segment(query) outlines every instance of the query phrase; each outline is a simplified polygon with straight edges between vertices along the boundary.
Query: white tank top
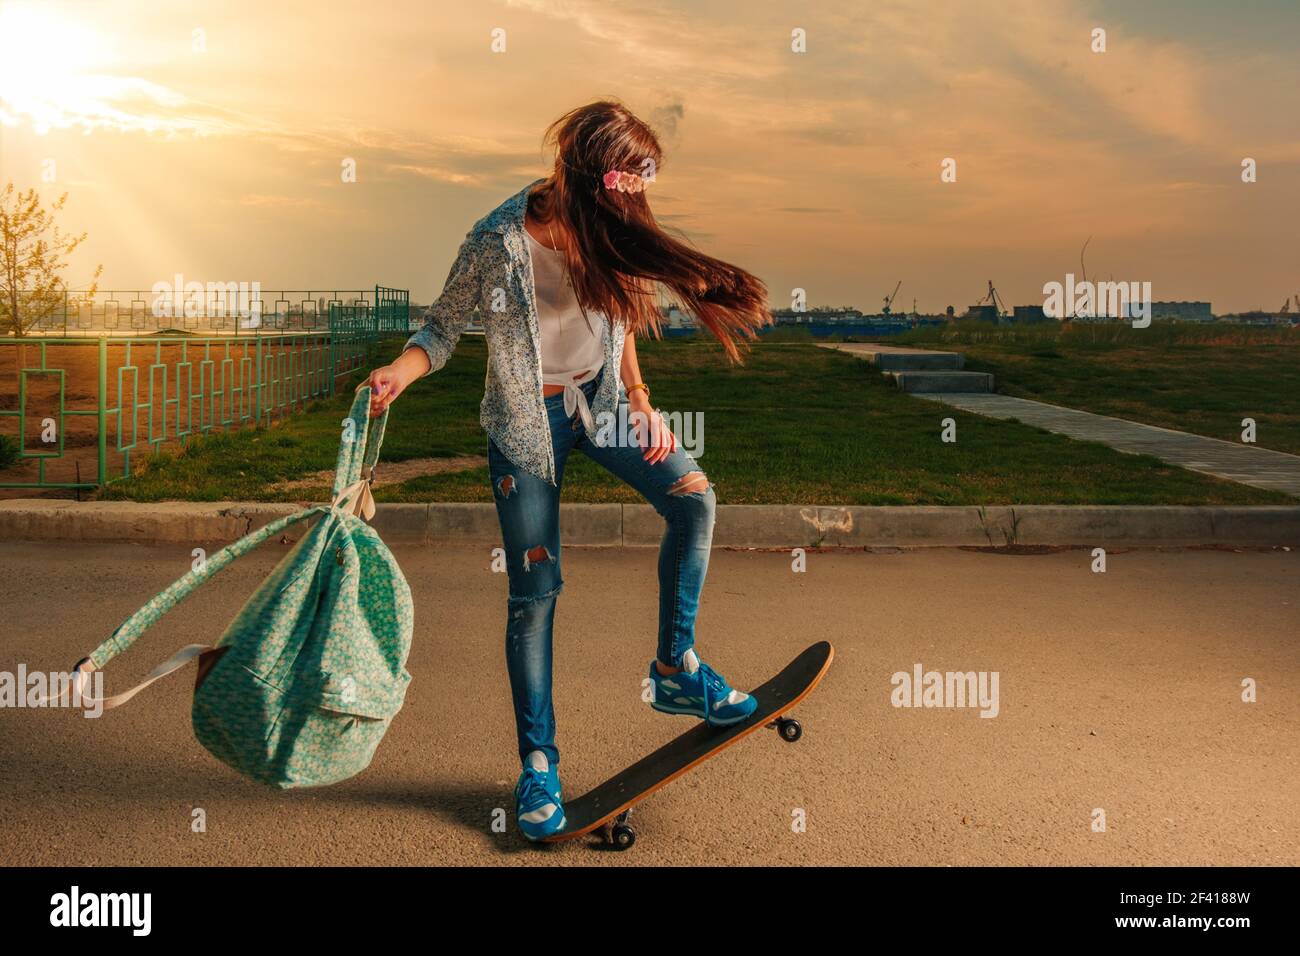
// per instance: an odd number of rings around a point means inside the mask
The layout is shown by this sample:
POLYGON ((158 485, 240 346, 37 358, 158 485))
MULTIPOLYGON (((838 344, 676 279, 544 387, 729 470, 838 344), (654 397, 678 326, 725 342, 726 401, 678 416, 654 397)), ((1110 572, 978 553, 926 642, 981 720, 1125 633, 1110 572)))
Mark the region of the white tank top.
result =
POLYGON ((586 398, 578 386, 596 376, 603 367, 605 359, 605 322, 602 316, 585 314, 578 301, 568 275, 563 252, 544 247, 525 230, 530 251, 541 344, 542 380, 544 384, 564 386, 565 413, 580 415, 590 435, 595 430, 586 398))

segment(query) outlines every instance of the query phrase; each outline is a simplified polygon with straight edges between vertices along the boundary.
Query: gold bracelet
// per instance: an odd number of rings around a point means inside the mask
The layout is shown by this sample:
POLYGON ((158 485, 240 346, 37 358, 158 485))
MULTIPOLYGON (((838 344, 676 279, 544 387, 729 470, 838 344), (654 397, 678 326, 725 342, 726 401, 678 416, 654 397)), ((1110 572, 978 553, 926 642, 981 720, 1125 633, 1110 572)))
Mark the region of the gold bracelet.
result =
POLYGON ((645 390, 647 401, 650 397, 650 389, 648 385, 644 383, 636 383, 626 388, 627 395, 630 397, 633 392, 639 389, 645 390))

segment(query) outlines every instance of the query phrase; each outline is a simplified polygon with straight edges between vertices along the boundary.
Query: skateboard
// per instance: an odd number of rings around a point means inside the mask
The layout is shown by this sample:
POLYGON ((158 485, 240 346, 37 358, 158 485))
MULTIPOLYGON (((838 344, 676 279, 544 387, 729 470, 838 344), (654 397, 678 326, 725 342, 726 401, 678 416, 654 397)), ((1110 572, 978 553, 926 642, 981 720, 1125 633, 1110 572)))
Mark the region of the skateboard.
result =
POLYGON ((809 646, 773 678, 751 692, 758 702, 758 710, 743 721, 726 727, 712 727, 702 722, 583 795, 565 804, 566 828, 543 841, 549 843, 569 841, 599 831, 607 843, 622 851, 632 847, 637 834, 627 821, 632 807, 696 766, 761 728, 774 729, 784 742, 795 743, 804 733, 798 720, 784 716, 816 687, 833 661, 833 647, 825 640, 809 646))

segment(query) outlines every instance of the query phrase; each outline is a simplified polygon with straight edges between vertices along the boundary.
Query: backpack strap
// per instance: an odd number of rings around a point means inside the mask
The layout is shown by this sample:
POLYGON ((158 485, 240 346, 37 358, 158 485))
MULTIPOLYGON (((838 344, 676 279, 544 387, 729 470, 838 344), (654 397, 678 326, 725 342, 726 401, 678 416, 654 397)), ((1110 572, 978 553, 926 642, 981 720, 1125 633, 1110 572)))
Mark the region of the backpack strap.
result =
POLYGON ((388 408, 377 418, 372 420, 369 415, 371 389, 366 384, 358 388, 348 419, 344 420, 344 433, 340 445, 331 506, 368 520, 373 519, 376 508, 371 492, 374 473, 387 424, 388 408))
POLYGON ((180 578, 119 625, 112 635, 73 667, 71 684, 47 700, 62 698, 71 689, 74 703, 79 693, 81 702, 87 706, 98 704, 107 709, 123 704, 150 684, 177 670, 209 649, 208 645, 193 644, 185 646, 153 669, 143 682, 120 694, 98 700, 90 699, 84 692, 88 674, 102 667, 127 648, 145 631, 204 582, 267 539, 295 524, 321 513, 329 513, 327 508, 315 507, 274 521, 216 552, 201 565, 180 578))
MULTIPOLYGON (((208 645, 192 644, 185 646, 154 668, 142 682, 122 693, 106 698, 92 698, 87 693, 88 675, 95 668, 90 658, 85 658, 74 667, 70 689, 71 703, 89 707, 98 705, 101 710, 107 710, 124 704, 149 685, 183 667, 190 661, 200 657, 211 649, 208 645)), ((60 698, 69 691, 61 690, 60 694, 46 697, 43 702, 60 698)))
MULTIPOLYGON (((364 514, 367 519, 374 516, 374 503, 369 490, 387 422, 387 410, 372 423, 369 416, 370 388, 364 385, 356 392, 339 450, 334 486, 334 500, 329 508, 316 507, 277 519, 223 548, 157 595, 120 625, 109 638, 74 666, 74 686, 81 691, 89 672, 102 667, 133 644, 138 637, 187 596, 234 561, 292 525, 335 509, 364 514)), ((88 703, 101 703, 105 710, 122 704, 155 681, 177 670, 210 649, 208 645, 192 644, 181 649, 151 671, 143 682, 123 693, 97 701, 81 698, 88 703)))
POLYGON ((201 565, 180 578, 123 622, 110 637, 98 646, 87 658, 96 668, 101 667, 130 646, 146 630, 177 604, 210 578, 269 538, 279 534, 288 527, 327 511, 324 507, 316 507, 277 519, 210 555, 201 565))
POLYGON ((357 389, 351 409, 347 418, 343 420, 343 431, 336 466, 333 495, 336 499, 347 489, 358 482, 371 480, 383 441, 388 415, 388 408, 377 418, 371 419, 369 413, 371 390, 369 386, 364 385, 357 389))

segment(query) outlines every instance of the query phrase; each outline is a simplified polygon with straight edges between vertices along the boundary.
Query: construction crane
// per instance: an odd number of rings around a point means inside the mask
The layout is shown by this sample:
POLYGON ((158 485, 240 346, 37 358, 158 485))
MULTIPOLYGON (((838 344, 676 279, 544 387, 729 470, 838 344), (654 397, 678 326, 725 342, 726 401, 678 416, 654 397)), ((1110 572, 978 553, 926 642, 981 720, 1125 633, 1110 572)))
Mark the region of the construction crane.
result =
POLYGON ((1285 298, 1283 304, 1278 313, 1280 315, 1284 315, 1289 314, 1290 310, 1290 300, 1285 298))
POLYGON ((891 294, 884 299, 884 305, 881 313, 886 316, 891 314, 892 303, 894 300, 901 285, 901 280, 899 280, 895 288, 891 294))
POLYGON ((985 296, 978 301, 976 305, 992 305, 995 309, 996 313, 999 317, 1003 317, 1008 314, 1004 304, 1000 297, 991 280, 988 280, 988 290, 985 296))

